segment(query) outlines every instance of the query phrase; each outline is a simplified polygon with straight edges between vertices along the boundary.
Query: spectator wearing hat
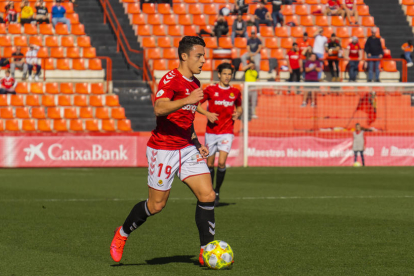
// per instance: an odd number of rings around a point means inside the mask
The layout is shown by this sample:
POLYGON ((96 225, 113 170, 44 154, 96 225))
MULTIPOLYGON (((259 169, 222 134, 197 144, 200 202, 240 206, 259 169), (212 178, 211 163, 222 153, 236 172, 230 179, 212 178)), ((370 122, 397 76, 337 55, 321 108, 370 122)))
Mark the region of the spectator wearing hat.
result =
POLYGON ((7 69, 5 75, 5 77, 1 79, 0 83, 1 85, 0 90, 0 94, 16 94, 15 89, 17 85, 17 83, 14 78, 10 75, 10 70, 7 69))
POLYGON ((287 54, 288 64, 288 68, 290 75, 289 82, 300 82, 301 73, 303 69, 300 56, 299 48, 297 43, 293 43, 293 47, 292 48, 287 54))
POLYGON ((338 81, 340 80, 339 75, 339 52, 341 48, 340 43, 340 42, 336 36, 335 33, 333 33, 326 47, 326 51, 328 52, 328 62, 331 75, 332 79, 330 80, 333 82, 338 81))
POLYGON ((268 10, 264 5, 264 3, 260 1, 258 4, 258 8, 255 11, 254 16, 254 20, 257 30, 258 36, 260 33, 260 24, 265 24, 268 26, 272 26, 273 24, 272 18, 268 10))
POLYGON ((413 62, 412 59, 411 54, 413 51, 413 45, 411 40, 408 40, 407 42, 402 45, 402 47, 401 47, 404 52, 404 57, 407 61, 407 67, 411 67, 413 66, 413 62))
POLYGON ((66 11, 66 10, 61 4, 61 0, 56 0, 56 6, 55 4, 52 8, 52 23, 55 28, 57 24, 58 23, 62 23, 67 25, 69 33, 70 31, 71 33, 71 24, 70 20, 65 17, 66 11))
POLYGON ((263 47, 261 40, 258 38, 256 32, 252 29, 251 34, 251 35, 247 42, 247 52, 241 56, 243 67, 247 67, 247 60, 253 60, 257 69, 257 71, 260 71, 260 66, 261 56, 260 52, 263 47))
POLYGON ((358 75, 359 69, 358 70, 359 62, 362 57, 362 49, 359 44, 358 39, 355 35, 353 38, 352 36, 352 41, 347 47, 347 57, 350 61, 349 62, 349 81, 352 82, 356 82, 356 79, 358 75))
POLYGON ((231 37, 233 46, 235 43, 235 38, 238 37, 244 37, 247 39, 248 39, 247 30, 247 23, 243 20, 242 15, 243 14, 239 13, 236 20, 234 20, 232 28, 232 32, 231 37))
POLYGON ((368 61, 368 70, 369 68, 368 77, 368 82, 374 81, 373 80, 373 73, 375 67, 375 72, 376 82, 380 82, 379 78, 380 74, 380 68, 379 70, 380 61, 379 59, 383 59, 382 58, 384 54, 382 46, 380 39, 376 37, 376 28, 372 28, 371 33, 372 31, 372 36, 367 39, 365 46, 365 51, 367 55, 368 59, 377 59, 377 60, 372 61, 368 61))

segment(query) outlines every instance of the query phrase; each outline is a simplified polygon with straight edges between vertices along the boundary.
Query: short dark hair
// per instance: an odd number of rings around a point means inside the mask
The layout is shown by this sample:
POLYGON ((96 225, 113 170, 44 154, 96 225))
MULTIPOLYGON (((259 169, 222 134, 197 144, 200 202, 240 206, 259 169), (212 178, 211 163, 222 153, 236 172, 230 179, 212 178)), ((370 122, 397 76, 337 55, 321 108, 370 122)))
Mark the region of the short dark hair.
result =
POLYGON ((302 35, 304 36, 308 36, 308 33, 306 32, 302 35))
POLYGON ((295 46, 299 45, 295 42, 291 45, 293 46, 297 45, 295 46))
POLYGON ((204 47, 206 46, 206 45, 203 39, 197 36, 184 36, 179 43, 178 49, 178 53, 180 61, 182 61, 182 54, 185 53, 189 55, 189 53, 195 44, 196 45, 200 45, 204 47))
POLYGON ((228 69, 231 70, 232 74, 234 71, 234 70, 233 66, 229 63, 225 62, 226 63, 221 63, 217 68, 218 73, 220 73, 221 74, 224 69, 228 69))
POLYGON ((360 126, 359 122, 358 124, 357 122, 355 126, 360 126))

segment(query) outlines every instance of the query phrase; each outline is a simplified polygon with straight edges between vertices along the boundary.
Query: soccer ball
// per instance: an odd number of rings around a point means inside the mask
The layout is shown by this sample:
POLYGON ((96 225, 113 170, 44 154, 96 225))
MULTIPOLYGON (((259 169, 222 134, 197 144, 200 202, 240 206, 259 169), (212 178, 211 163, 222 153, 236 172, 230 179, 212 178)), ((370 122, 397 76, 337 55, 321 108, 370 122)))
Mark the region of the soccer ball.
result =
POLYGON ((213 269, 219 270, 224 269, 230 269, 233 263, 234 255, 230 245, 223 241, 215 240, 206 245, 203 253, 203 257, 204 261, 208 268, 213 269))
POLYGON ((355 162, 353 166, 356 167, 360 167, 361 165, 361 163, 357 161, 358 162, 355 162))

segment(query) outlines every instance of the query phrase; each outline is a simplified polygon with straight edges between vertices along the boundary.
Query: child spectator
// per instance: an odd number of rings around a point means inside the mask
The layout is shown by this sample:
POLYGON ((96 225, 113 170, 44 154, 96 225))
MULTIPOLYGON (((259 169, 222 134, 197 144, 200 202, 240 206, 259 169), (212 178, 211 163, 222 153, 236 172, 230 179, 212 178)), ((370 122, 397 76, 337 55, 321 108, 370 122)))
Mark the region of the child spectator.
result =
POLYGON ((345 0, 343 7, 345 11, 345 13, 351 25, 353 23, 351 20, 351 16, 354 16, 354 24, 357 25, 358 25, 358 13, 357 9, 356 2, 355 0, 345 0))
POLYGON ((358 43, 358 39, 355 35, 353 38, 352 36, 352 42, 348 45, 347 50, 347 57, 350 61, 349 62, 349 81, 352 82, 356 82, 356 79, 359 71, 358 66, 359 66, 359 62, 362 56, 362 49, 358 43))
POLYGON ((245 21, 243 20, 242 15, 243 14, 239 13, 236 20, 233 22, 231 38, 232 40, 232 44, 234 45, 236 36, 237 37, 243 37, 248 38, 247 31, 247 25, 245 21))
POLYGON ((300 55, 298 45, 297 43, 293 43, 293 46, 291 50, 287 53, 288 65, 289 70, 290 74, 289 82, 300 82, 301 71, 302 72, 303 71, 302 64, 300 60, 300 55))
POLYGON ((50 23, 49 19, 48 10, 46 6, 44 1, 41 0, 37 2, 35 6, 36 10, 36 19, 39 25, 40 24, 45 23, 49 24, 50 23))
POLYGON ((5 23, 9 24, 13 24, 18 22, 18 19, 17 12, 14 7, 14 3, 12 2, 7 6, 8 8, 6 10, 6 14, 5 23))
POLYGON ((270 14, 268 10, 264 5, 264 3, 260 1, 258 4, 259 5, 254 14, 254 20, 256 27, 258 35, 260 35, 260 24, 265 24, 268 26, 272 26, 272 19, 270 14))
POLYGON ((412 67, 413 65, 412 56, 411 58, 411 54, 413 51, 413 47, 412 42, 413 41, 409 40, 407 42, 402 45, 402 47, 401 47, 404 52, 404 56, 407 61, 407 67, 412 67))
POLYGON ((34 13, 27 0, 22 3, 21 10, 20 18, 20 22, 23 26, 25 24, 29 24, 33 21, 33 17, 34 13))
POLYGON ((26 61, 28 69, 29 75, 29 81, 33 80, 32 79, 32 71, 34 67, 36 68, 35 81, 37 81, 39 80, 39 76, 41 72, 41 67, 38 63, 38 59, 37 55, 40 47, 32 44, 29 49, 30 49, 26 54, 26 61))
MULTIPOLYGON (((305 73, 306 71, 305 78, 305 82, 319 82, 318 74, 322 71, 322 67, 321 62, 317 59, 317 55, 313 52, 310 56, 309 60, 306 61, 305 66, 305 73)), ((306 107, 307 104, 308 94, 311 94, 311 107, 315 107, 315 94, 312 90, 312 92, 304 92, 303 97, 303 102, 301 106, 302 107, 306 107)))
POLYGON ((362 165, 365 166, 364 159, 363 151, 365 150, 365 139, 364 132, 361 128, 360 124, 358 122, 355 127, 355 131, 353 134, 353 141, 354 161, 354 165, 357 161, 357 156, 359 152, 361 157, 362 163, 362 165))
POLYGON ((332 77, 331 82, 335 82, 340 80, 339 75, 339 52, 341 48, 340 43, 335 34, 334 32, 331 36, 331 38, 328 42, 326 49, 328 53, 328 60, 330 72, 332 77))
POLYGON ((61 0, 56 0, 56 4, 52 9, 52 23, 54 28, 56 27, 57 23, 62 23, 67 25, 69 33, 70 31, 71 33, 71 24, 69 19, 65 18, 66 10, 61 4, 61 0))
POLYGON ((5 77, 1 79, 1 83, 0 94, 16 94, 15 89, 17 85, 17 83, 14 78, 10 76, 10 70, 6 70, 5 77))
POLYGON ((336 15, 340 16, 345 17, 345 11, 342 9, 338 0, 329 0, 327 4, 326 5, 324 12, 324 15, 336 15))
POLYGON ((23 75, 22 79, 23 81, 26 80, 27 70, 28 72, 28 67, 26 63, 25 64, 25 59, 23 54, 21 51, 21 47, 16 47, 16 52, 12 53, 11 64, 10 63, 11 74, 14 79, 15 77, 15 70, 16 68, 21 70, 23 71, 23 75))
POLYGON ((260 71, 261 52, 260 54, 260 52, 263 47, 261 40, 258 38, 254 30, 252 30, 251 33, 251 37, 248 39, 247 44, 247 52, 241 56, 242 64, 243 62, 243 67, 247 67, 247 60, 253 60, 258 71, 260 71))

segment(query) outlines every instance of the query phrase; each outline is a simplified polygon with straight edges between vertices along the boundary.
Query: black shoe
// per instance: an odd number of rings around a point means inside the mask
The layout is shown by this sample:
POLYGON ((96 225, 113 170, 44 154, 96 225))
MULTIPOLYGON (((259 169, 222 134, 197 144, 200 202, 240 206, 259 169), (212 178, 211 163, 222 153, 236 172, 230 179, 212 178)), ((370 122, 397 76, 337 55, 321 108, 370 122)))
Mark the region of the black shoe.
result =
POLYGON ((368 80, 367 82, 372 82, 372 80, 368 80))
POLYGON ((375 82, 381 82, 378 78, 375 82))
POLYGON ((219 199, 220 201, 219 195, 217 192, 216 195, 214 206, 217 207, 219 206, 219 199))

